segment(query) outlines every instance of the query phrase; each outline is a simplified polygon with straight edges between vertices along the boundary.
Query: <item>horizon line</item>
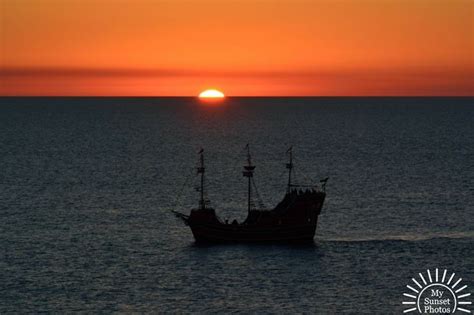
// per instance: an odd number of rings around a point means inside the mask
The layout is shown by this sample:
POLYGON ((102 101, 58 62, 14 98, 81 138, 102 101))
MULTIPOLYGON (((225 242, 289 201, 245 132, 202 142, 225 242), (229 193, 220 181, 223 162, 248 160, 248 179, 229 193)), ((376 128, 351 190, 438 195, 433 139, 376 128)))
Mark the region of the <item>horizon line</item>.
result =
MULTIPOLYGON (((344 96, 338 95, 248 95, 250 96, 238 95, 231 96, 226 95, 223 99, 230 98, 474 98, 474 94, 472 95, 342 95, 344 96)), ((146 95, 0 95, 0 98, 192 98, 199 99, 198 95, 158 95, 154 96, 146 95)))

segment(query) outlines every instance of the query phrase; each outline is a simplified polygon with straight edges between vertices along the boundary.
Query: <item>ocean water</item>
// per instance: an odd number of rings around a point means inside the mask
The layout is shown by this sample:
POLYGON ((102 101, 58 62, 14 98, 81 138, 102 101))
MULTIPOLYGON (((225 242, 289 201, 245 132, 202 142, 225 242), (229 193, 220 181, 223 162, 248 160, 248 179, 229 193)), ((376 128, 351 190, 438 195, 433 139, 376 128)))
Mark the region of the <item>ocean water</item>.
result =
POLYGON ((471 98, 230 98, 220 104, 206 104, 192 98, 2 98, 0 104, 0 313, 141 312, 205 312, 353 314, 402 314, 405 287, 420 272, 435 268, 446 269, 459 275, 468 286, 467 292, 474 292, 474 104, 471 98), (286 181, 286 150, 293 145, 296 179, 299 183, 313 183, 329 176, 326 198, 313 245, 230 245, 196 246, 189 229, 171 214, 170 209, 186 213, 197 204, 195 167, 201 146, 205 151, 208 196, 221 218, 244 220, 247 185, 240 172, 245 161, 244 147, 249 142, 256 169, 255 180, 263 202, 271 208, 283 197, 286 181))

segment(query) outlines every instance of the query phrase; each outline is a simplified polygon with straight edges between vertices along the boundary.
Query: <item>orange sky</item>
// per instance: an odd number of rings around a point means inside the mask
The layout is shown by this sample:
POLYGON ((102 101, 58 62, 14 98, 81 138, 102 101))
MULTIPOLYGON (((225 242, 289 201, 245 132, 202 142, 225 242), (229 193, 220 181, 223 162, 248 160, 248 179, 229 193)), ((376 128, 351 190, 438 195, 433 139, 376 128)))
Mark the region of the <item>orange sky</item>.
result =
POLYGON ((196 95, 208 86, 218 88, 230 95, 474 95, 474 1, 470 0, 187 0, 0 0, 0 95, 138 95, 179 96, 196 95))

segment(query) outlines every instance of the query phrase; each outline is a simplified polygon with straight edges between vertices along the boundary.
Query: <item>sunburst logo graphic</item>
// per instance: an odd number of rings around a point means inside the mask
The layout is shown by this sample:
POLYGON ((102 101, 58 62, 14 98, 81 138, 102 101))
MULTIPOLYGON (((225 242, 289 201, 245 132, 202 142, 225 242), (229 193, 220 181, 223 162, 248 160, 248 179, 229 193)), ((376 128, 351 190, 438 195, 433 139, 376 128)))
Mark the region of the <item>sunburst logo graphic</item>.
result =
POLYGON ((462 278, 458 277, 453 272, 449 277, 446 268, 442 273, 442 275, 436 267, 434 274, 428 269, 425 275, 419 272, 419 279, 411 278, 414 284, 405 286, 411 291, 403 294, 405 301, 401 302, 407 308, 402 313, 418 312, 422 314, 451 314, 457 311, 467 313, 472 313, 469 309, 473 302, 465 300, 472 294, 466 292, 467 285, 462 284, 462 278))

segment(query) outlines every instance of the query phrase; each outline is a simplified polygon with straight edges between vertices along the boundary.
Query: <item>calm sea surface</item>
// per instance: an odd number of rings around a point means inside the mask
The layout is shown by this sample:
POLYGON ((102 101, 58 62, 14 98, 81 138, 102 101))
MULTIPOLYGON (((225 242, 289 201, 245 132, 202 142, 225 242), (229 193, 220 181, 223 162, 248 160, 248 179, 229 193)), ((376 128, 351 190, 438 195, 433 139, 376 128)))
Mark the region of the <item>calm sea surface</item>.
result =
POLYGON ((130 99, 90 98, 24 99, 2 98, 0 105, 0 312, 208 312, 283 313, 306 312, 321 314, 354 313, 381 314, 401 314, 403 295, 412 277, 429 268, 447 269, 460 276, 473 293, 474 281, 474 103, 472 98, 403 98, 399 99, 381 98, 230 98, 220 105, 202 104, 193 98, 130 99), (297 180, 302 183, 316 182, 328 176, 327 197, 319 222, 314 244, 307 246, 271 245, 241 245, 195 246, 190 230, 168 212, 173 209, 187 213, 197 202, 195 167, 199 148, 204 147, 207 165, 208 195, 221 218, 245 219, 246 183, 240 172, 245 158, 243 148, 249 142, 256 167, 255 180, 265 205, 274 206, 284 195, 286 179, 286 150, 293 145, 297 180))

